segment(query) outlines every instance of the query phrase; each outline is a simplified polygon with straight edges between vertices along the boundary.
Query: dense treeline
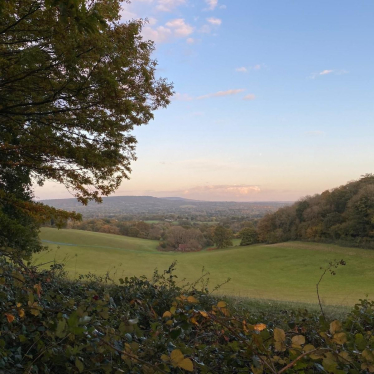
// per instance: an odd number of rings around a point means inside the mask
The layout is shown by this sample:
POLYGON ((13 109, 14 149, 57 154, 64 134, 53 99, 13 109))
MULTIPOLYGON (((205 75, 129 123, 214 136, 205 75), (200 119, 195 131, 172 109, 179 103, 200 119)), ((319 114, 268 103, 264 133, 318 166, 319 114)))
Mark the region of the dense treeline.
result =
POLYGON ((258 236, 255 227, 256 221, 242 221, 238 222, 227 219, 221 222, 200 223, 187 220, 173 221, 170 220, 149 222, 135 220, 131 221, 106 218, 96 218, 84 220, 80 222, 74 221, 69 221, 66 227, 70 229, 74 229, 119 235, 160 241, 159 250, 166 251, 178 250, 187 252, 194 251, 198 251, 204 248, 214 246, 218 248, 224 248, 232 245, 232 238, 238 238, 242 239, 240 245, 250 245, 258 242, 258 236))
POLYGON ((374 247, 374 174, 366 174, 360 179, 331 190, 327 190, 320 194, 306 197, 291 206, 282 208, 276 212, 266 216, 258 223, 257 230, 258 237, 261 242, 272 243, 293 240, 330 241, 365 247, 374 247))

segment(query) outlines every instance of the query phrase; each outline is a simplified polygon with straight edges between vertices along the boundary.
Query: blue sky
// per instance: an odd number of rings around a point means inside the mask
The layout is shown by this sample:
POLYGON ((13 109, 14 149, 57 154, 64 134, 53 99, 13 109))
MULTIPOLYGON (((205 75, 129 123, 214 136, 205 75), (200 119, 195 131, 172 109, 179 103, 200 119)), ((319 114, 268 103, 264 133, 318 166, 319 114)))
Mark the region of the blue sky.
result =
MULTIPOLYGON (((169 107, 155 112, 155 121, 134 131, 139 143, 131 180, 123 183, 116 195, 181 196, 194 199, 250 201, 278 200, 295 200, 308 194, 318 193, 374 171, 374 125, 374 48, 374 2, 367 0, 347 1, 223 0, 134 0, 132 4, 124 4, 122 20, 148 17, 149 22, 143 31, 144 37, 155 40, 156 50, 154 56, 159 62, 159 75, 174 83, 176 93, 169 107)), ((50 189, 50 185, 35 193, 40 198, 70 197, 61 187, 50 189)))

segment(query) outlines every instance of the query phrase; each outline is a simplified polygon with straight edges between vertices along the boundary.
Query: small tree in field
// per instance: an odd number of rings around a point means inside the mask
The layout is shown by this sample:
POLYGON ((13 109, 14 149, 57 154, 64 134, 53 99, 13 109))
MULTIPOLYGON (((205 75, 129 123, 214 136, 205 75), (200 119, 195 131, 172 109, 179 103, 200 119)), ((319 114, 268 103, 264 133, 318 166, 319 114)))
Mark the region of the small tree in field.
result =
POLYGON ((232 238, 232 232, 230 229, 226 229, 223 225, 219 225, 215 227, 213 239, 214 237, 214 242, 217 248, 225 248, 233 245, 231 238, 232 238))
POLYGON ((254 244, 258 242, 258 235, 255 228, 253 227, 247 227, 240 231, 241 241, 240 246, 245 246, 254 244))

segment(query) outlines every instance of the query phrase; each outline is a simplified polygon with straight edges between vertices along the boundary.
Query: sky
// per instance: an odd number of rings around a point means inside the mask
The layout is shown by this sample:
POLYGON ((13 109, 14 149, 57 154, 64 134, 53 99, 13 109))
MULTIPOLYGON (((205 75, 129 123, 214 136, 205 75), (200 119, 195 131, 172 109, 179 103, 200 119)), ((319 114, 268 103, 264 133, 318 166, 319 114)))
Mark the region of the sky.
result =
MULTIPOLYGON (((131 180, 123 182, 115 195, 149 195, 158 197, 177 196, 193 199, 223 201, 294 201, 304 196, 322 192, 374 171, 374 47, 374 0, 315 0, 311 1, 285 0, 133 0, 132 4, 123 4, 122 19, 147 18, 149 23, 143 28, 143 36, 155 42, 154 58, 158 60, 158 75, 174 83, 175 93, 169 106, 154 113, 155 117, 148 125, 137 128, 133 133, 138 140, 137 161, 132 164, 131 180)), ((35 188, 36 198, 43 199, 72 197, 64 187, 49 182, 42 188, 35 188)))

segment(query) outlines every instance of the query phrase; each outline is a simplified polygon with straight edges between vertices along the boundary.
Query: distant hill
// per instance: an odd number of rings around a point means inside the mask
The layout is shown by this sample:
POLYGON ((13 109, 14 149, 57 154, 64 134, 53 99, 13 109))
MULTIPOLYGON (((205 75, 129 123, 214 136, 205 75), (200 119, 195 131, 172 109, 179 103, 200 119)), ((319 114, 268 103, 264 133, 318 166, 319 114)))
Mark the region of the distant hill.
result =
POLYGON ((259 218, 270 212, 273 212, 280 208, 291 204, 288 202, 223 202, 201 201, 175 197, 160 198, 149 196, 113 196, 109 197, 104 197, 102 204, 98 204, 91 202, 86 206, 82 206, 75 198, 65 199, 42 200, 41 202, 59 209, 63 209, 69 211, 75 211, 83 214, 85 218, 94 217, 112 217, 124 215, 145 215, 143 214, 156 215, 175 214, 184 216, 197 215, 204 215, 213 217, 240 216, 245 216, 251 218, 259 218))

